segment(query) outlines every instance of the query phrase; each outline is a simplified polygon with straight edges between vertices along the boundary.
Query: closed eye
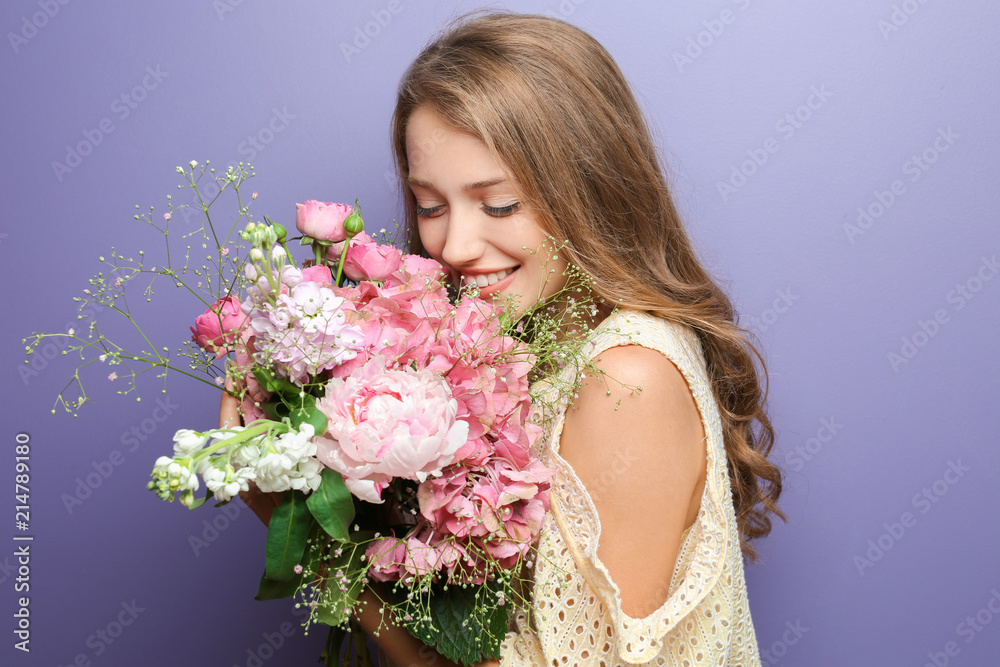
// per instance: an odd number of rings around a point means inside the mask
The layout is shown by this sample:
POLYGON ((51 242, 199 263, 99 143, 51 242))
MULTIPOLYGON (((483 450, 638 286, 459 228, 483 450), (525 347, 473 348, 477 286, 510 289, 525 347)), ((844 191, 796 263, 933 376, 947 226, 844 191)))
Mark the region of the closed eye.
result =
POLYGON ((520 205, 519 201, 502 207, 492 207, 485 204, 483 205, 482 210, 489 215, 493 217, 505 217, 510 215, 516 211, 520 205))
POLYGON ((439 214, 440 214, 444 207, 443 205, 436 206, 428 208, 424 208, 416 205, 415 209, 417 218, 434 217, 439 214))

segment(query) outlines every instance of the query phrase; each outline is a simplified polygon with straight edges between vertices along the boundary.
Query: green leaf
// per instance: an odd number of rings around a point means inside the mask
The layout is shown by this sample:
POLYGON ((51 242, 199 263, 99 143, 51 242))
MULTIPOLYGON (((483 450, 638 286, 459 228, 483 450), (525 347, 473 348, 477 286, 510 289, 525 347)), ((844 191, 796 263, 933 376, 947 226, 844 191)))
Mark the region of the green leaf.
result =
POLYGON ((353 497, 347 488, 341 474, 326 467, 321 474, 321 484, 318 489, 309 495, 306 502, 311 513, 328 535, 340 542, 346 542, 350 541, 349 527, 355 513, 353 497))
POLYGON ((320 410, 315 407, 315 397, 307 395, 303 401, 303 406, 294 408, 288 413, 291 425, 297 429, 304 423, 309 423, 314 427, 315 435, 320 436, 326 432, 328 424, 326 416, 320 410))
POLYGON ((293 395, 297 396, 301 389, 286 379, 277 377, 272 370, 262 367, 255 367, 252 372, 262 388, 269 392, 293 395))
POLYGON ((267 418, 276 421, 282 421, 284 417, 287 417, 289 413, 289 409, 284 403, 279 400, 273 400, 261 403, 261 408, 267 418))
POLYGON ((202 498, 194 500, 188 508, 192 510, 198 508, 211 498, 213 497, 212 491, 206 489, 206 495, 202 498))
POLYGON ((254 367, 252 371, 255 377, 262 388, 269 392, 273 392, 275 378, 274 374, 270 369, 262 367, 254 367))
POLYGON ((329 578, 326 583, 326 590, 321 604, 317 609, 317 618, 319 622, 332 626, 342 625, 350 619, 350 614, 344 612, 345 607, 349 609, 354 603, 364 587, 361 581, 366 565, 362 558, 366 549, 360 543, 372 539, 374 533, 370 531, 362 531, 353 534, 359 543, 340 544, 342 555, 330 560, 328 568, 329 578), (350 582, 347 591, 341 591, 339 583, 332 576, 340 569, 350 582))
POLYGON ((500 645, 506 634, 510 606, 513 595, 506 585, 497 579, 481 585, 470 585, 464 588, 454 585, 449 586, 447 590, 435 588, 429 599, 430 622, 426 623, 419 619, 420 614, 411 614, 415 620, 407 622, 400 621, 410 633, 435 648, 448 659, 464 664, 475 664, 488 659, 498 659, 500 654, 500 645), (496 606, 496 592, 504 589, 509 604, 503 606, 496 606), (478 602, 476 596, 477 590, 479 594, 478 602))
POLYGON ((301 563, 310 529, 314 520, 306 504, 306 496, 302 491, 293 490, 285 493, 281 503, 275 508, 269 524, 266 542, 266 576, 271 579, 288 582, 294 575, 294 565, 301 563))
POLYGON ((313 240, 312 238, 307 236, 302 236, 299 241, 300 245, 307 245, 311 244, 313 240))
POLYGON ((266 572, 261 577, 258 592, 254 599, 259 601, 286 598, 291 596, 295 593, 302 581, 302 574, 296 575, 286 581, 275 580, 268 578, 266 572))

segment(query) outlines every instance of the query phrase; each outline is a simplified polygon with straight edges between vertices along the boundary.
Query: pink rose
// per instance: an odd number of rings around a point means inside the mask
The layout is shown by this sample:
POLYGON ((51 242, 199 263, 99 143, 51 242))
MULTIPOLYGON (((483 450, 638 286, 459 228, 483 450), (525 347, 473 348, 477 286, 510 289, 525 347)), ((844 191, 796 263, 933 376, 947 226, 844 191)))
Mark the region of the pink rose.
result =
POLYGON ((237 339, 242 331, 248 324, 248 320, 242 309, 240 300, 231 296, 220 299, 195 320, 195 326, 190 327, 192 338, 202 349, 214 354, 217 359, 227 355, 230 347, 237 339))
POLYGON ((388 279, 387 283, 393 286, 410 282, 424 283, 424 279, 441 282, 446 278, 447 273, 443 266, 435 260, 412 254, 404 254, 401 259, 400 265, 394 276, 388 279))
POLYGON ((331 241, 336 242, 343 241, 346 237, 344 222, 354 209, 349 205, 334 203, 326 203, 315 200, 310 200, 300 204, 296 203, 296 226, 301 233, 314 239, 331 241))
POLYGON ((404 367, 399 370, 387 370, 385 357, 375 356, 368 363, 352 372, 347 378, 333 378, 328 382, 325 395, 315 405, 328 419, 329 426, 325 435, 317 439, 317 459, 346 478, 376 482, 386 482, 398 477, 422 482, 452 462, 455 452, 467 441, 468 423, 457 419, 458 406, 446 382, 432 373, 404 367))
POLYGON ((345 275, 352 280, 357 281, 367 280, 372 281, 384 281, 400 267, 402 252, 393 246, 377 244, 366 233, 362 232, 349 242, 343 269, 345 275))
POLYGON ((333 279, 331 271, 326 265, 316 265, 301 269, 301 282, 315 282, 329 285, 333 283, 333 279))

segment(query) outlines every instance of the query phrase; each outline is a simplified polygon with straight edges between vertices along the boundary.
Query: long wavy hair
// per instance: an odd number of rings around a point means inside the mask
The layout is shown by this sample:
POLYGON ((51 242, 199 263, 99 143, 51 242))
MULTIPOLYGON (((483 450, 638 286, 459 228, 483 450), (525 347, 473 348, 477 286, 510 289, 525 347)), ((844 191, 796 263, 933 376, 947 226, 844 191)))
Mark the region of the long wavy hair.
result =
POLYGON ((569 244, 561 252, 593 279, 595 292, 607 303, 642 311, 692 327, 702 343, 713 393, 719 405, 742 553, 753 562, 759 556, 748 541, 770 533, 772 513, 785 519, 777 504, 782 487, 782 471, 768 460, 775 433, 765 409, 767 367, 748 330, 739 327, 734 305, 699 262, 675 208, 646 121, 620 69, 604 48, 589 34, 557 18, 501 12, 475 13, 459 19, 420 53, 401 81, 393 121, 393 150, 404 193, 406 222, 413 251, 422 252, 416 225, 416 203, 407 183, 406 127, 410 115, 419 106, 428 105, 452 125, 481 139, 513 178, 525 203, 534 210, 548 234, 569 244))

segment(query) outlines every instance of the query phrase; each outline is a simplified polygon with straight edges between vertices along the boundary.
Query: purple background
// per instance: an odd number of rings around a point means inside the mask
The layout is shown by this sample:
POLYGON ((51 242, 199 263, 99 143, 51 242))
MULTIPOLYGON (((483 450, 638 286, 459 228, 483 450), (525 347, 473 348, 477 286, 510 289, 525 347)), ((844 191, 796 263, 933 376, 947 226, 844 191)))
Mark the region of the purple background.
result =
MULTIPOLYGON (((765 344, 771 377, 770 403, 778 437, 774 458, 788 473, 782 504, 790 519, 757 545, 763 561, 746 569, 751 608, 766 665, 995 665, 1000 645, 1000 594, 997 419, 998 336, 998 191, 997 73, 1000 6, 988 0, 941 2, 764 3, 757 0, 629 4, 597 0, 506 2, 510 9, 560 15, 594 34, 622 65, 659 134, 677 200, 705 263, 726 286, 765 344), (874 216, 858 227, 859 206, 874 216)), ((253 160, 258 213, 291 223, 296 200, 363 201, 369 224, 388 224, 400 212, 389 160, 388 125, 398 77, 435 29, 477 2, 268 3, 252 0, 97 3, 15 0, 0 8, 4 179, 0 261, 4 289, 2 477, 5 548, 0 546, 3 664, 69 665, 81 654, 95 665, 171 664, 246 665, 266 635, 295 619, 285 601, 258 603, 252 599, 262 566, 264 529, 245 507, 232 520, 211 507, 192 512, 159 501, 143 488, 155 457, 168 452, 176 427, 210 428, 217 417, 217 392, 172 376, 161 396, 155 383, 146 383, 143 403, 119 396, 99 371, 88 384, 94 401, 75 418, 47 413, 75 364, 58 357, 25 374, 21 339, 33 331, 61 331, 76 314, 71 297, 80 293, 111 246, 159 258, 160 241, 133 218, 135 204, 161 211, 179 181, 173 167, 189 162, 253 160), (18 431, 32 437, 31 653, 14 651, 13 448, 18 431), (114 127, 73 170, 58 177, 52 166, 107 117, 114 127), (68 508, 63 500, 113 455, 119 462, 85 500, 68 508), (97 638, 132 600, 142 611, 111 645, 97 638), (137 87, 135 109, 113 102, 137 87), (211 538, 195 553, 188 536, 211 538)), ((176 349, 200 308, 165 288, 137 317, 158 340, 176 349)), ((326 635, 319 631, 290 639, 262 664, 313 664, 326 635)), ((125 335, 128 330, 108 312, 96 316, 105 333, 125 335)))

